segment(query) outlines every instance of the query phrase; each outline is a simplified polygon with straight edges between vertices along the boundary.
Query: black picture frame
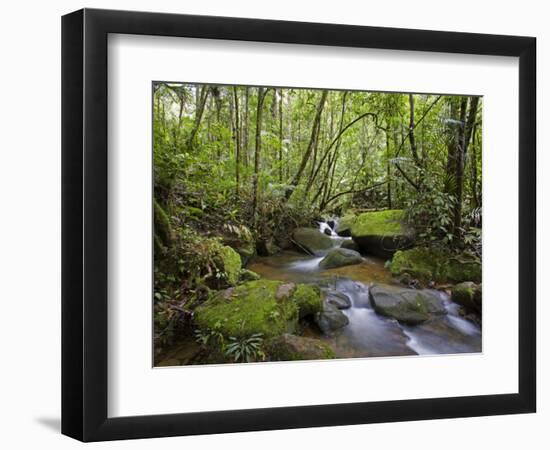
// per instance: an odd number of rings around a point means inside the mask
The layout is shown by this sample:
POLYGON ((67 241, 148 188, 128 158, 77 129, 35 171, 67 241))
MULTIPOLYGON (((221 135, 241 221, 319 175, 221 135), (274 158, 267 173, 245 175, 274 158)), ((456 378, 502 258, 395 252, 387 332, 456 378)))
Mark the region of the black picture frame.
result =
POLYGON ((62 17, 62 433, 83 441, 92 441, 356 424, 535 412, 536 406, 536 79, 536 38, 530 37, 478 34, 233 18, 84 9, 62 17), (107 418, 108 385, 107 374, 107 193, 107 38, 109 33, 200 38, 436 52, 519 57, 519 292, 519 380, 518 393, 474 396, 273 408, 107 418))

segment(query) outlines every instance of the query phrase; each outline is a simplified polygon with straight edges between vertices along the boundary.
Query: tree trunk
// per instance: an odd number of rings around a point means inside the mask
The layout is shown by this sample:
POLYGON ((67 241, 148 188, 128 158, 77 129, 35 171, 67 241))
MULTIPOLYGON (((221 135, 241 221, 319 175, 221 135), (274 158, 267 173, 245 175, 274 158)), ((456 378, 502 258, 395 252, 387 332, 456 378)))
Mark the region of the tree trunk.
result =
POLYGON ((411 150, 412 155, 416 165, 420 168, 420 162, 418 154, 417 148, 414 131, 415 127, 414 104, 414 95, 409 93, 409 104, 410 108, 409 125, 409 130, 408 134, 411 150))
POLYGON ((472 134, 472 153, 470 158, 471 176, 471 182, 472 204, 472 208, 476 208, 480 206, 477 190, 477 144, 476 140, 477 132, 477 123, 474 127, 472 134))
POLYGON ((245 104, 244 119, 244 123, 242 127, 243 129, 243 136, 241 140, 242 144, 242 147, 244 151, 244 164, 247 168, 249 164, 248 134, 249 110, 249 92, 250 88, 246 86, 245 93, 245 104))
POLYGON ((386 175, 387 201, 387 205, 388 209, 392 209, 392 202, 391 181, 391 164, 390 162, 391 158, 390 156, 391 152, 388 128, 388 124, 386 123, 385 137, 386 149, 386 175))
POLYGON ((189 136, 187 140, 187 148, 192 149, 195 137, 200 127, 200 125, 204 111, 210 88, 208 85, 204 85, 200 90, 200 95, 197 91, 197 102, 195 114, 194 124, 189 136))
POLYGON ((234 98, 235 120, 235 176, 235 180, 236 184, 235 193, 237 197, 239 196, 240 182, 240 137, 239 114, 239 105, 237 87, 234 86, 233 89, 234 98))
POLYGON ((279 182, 282 183, 283 181, 283 90, 279 90, 279 148, 279 182))
POLYGON ((252 218, 254 225, 256 224, 256 217, 258 198, 258 182, 261 153, 261 136, 262 120, 263 104, 267 90, 260 87, 258 90, 257 111, 256 120, 255 145, 254 162, 253 191, 252 218))
POLYGON ((318 105, 312 128, 311 135, 307 150, 303 156, 301 163, 298 170, 291 183, 292 187, 286 190, 285 196, 287 200, 290 198, 294 190, 297 186, 302 176, 308 162, 310 155, 317 144, 320 126, 320 121, 323 109, 327 97, 328 91, 323 89, 318 105))
POLYGON ((471 97, 468 110, 468 98, 462 96, 460 112, 460 118, 462 125, 462 132, 456 150, 455 179, 456 186, 455 197, 455 202, 453 214, 453 227, 455 238, 459 239, 462 217, 463 190, 464 186, 464 162, 467 152, 477 111, 477 106, 479 101, 479 97, 471 97))

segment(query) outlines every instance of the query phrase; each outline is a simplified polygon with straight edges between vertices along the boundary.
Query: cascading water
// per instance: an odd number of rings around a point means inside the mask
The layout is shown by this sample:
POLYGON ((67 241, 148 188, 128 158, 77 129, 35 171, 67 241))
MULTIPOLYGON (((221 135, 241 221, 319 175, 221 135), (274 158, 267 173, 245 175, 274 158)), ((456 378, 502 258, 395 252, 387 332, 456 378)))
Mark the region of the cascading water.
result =
MULTIPOLYGON (((445 316, 414 326, 404 325, 393 319, 382 316, 375 312, 369 300, 369 282, 379 282, 380 273, 384 273, 383 283, 391 283, 391 274, 383 266, 383 262, 368 258, 361 264, 347 267, 345 277, 338 272, 320 270, 319 263, 323 257, 319 255, 311 256, 287 251, 273 256, 260 258, 249 268, 266 278, 303 283, 317 284, 325 291, 335 291, 348 297, 351 302, 351 308, 341 310, 349 318, 349 324, 334 336, 317 336, 331 343, 338 357, 397 356, 401 355, 471 353, 481 352, 481 330, 477 325, 459 316, 459 307, 449 299, 445 293, 438 291, 447 312, 445 316), (363 277, 372 271, 374 277, 368 280, 363 277), (361 274, 361 282, 353 274, 361 274)), ((324 231, 330 229, 334 248, 339 247, 345 239, 337 235, 337 218, 333 229, 328 222, 319 222, 319 232, 329 235, 324 231)))
POLYGON ((338 237, 338 235, 336 231, 337 229, 338 221, 337 217, 332 219, 328 219, 327 221, 322 221, 318 222, 319 226, 319 230, 320 232, 332 237, 338 237), (328 223, 331 222, 331 224, 328 223), (330 225, 332 224, 333 226, 330 225))

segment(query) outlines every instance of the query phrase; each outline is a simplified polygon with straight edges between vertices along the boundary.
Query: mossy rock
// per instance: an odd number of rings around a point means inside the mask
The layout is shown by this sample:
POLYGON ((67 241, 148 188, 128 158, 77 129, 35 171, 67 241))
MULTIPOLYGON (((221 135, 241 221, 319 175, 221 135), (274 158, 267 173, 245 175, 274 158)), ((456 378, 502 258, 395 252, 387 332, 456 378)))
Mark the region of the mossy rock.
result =
POLYGON ((481 301, 481 287, 472 282, 463 282, 454 286, 451 291, 451 299, 465 308, 467 312, 474 312, 481 315, 482 306, 481 301))
POLYGON ((364 261, 361 256, 357 251, 347 249, 339 248, 335 248, 337 249, 330 250, 328 254, 320 261, 319 266, 320 268, 325 269, 336 268, 350 265, 359 264, 364 261))
POLYGON ((352 228, 358 217, 354 214, 345 214, 338 222, 336 231, 339 236, 346 237, 350 237, 352 228))
POLYGON ((481 263, 477 260, 467 255, 452 255, 441 250, 431 249, 421 247, 417 247, 409 250, 401 251, 396 252, 390 264, 390 269, 393 275, 396 276, 407 273, 414 277, 426 282, 433 281, 440 283, 458 283, 464 281, 468 281, 481 282, 481 263))
POLYGON ((433 317, 446 314, 446 310, 441 300, 435 291, 409 289, 387 285, 375 285, 369 288, 369 298, 376 312, 385 316, 391 317, 404 324, 415 325, 426 321, 433 317))
POLYGON ((234 249, 239 255, 241 259, 241 265, 244 266, 256 255, 256 244, 252 238, 240 237, 242 238, 231 238, 225 237, 223 240, 224 244, 234 249))
POLYGON ((265 340, 286 333, 291 333, 296 329, 298 321, 298 306, 293 297, 296 286, 277 281, 263 280, 248 282, 224 291, 219 291, 195 310, 195 323, 200 330, 205 331, 215 330, 219 332, 227 339, 231 337, 249 337, 260 332, 265 340))
POLYGON ((232 286, 236 285, 239 281, 241 273, 241 259, 238 253, 229 246, 221 246, 217 253, 221 268, 225 274, 225 278, 228 284, 232 286))
POLYGON ((250 270, 246 269, 242 269, 240 273, 240 280, 241 282, 254 281, 258 280, 261 278, 259 274, 250 270))
POLYGON ((322 309, 323 303, 319 287, 314 285, 298 284, 293 294, 293 298, 297 305, 299 310, 299 317, 302 318, 314 315, 322 309))
POLYGON ((407 228, 403 223, 403 210, 385 210, 363 213, 358 216, 351 228, 351 236, 363 253, 370 254, 385 258, 390 258, 396 251, 409 248, 414 244, 414 239, 412 231, 407 228))
POLYGON ((284 334, 268 342, 266 346, 267 353, 272 361, 287 361, 314 360, 331 359, 335 358, 335 354, 333 350, 330 346, 318 339, 303 337, 290 334, 284 334))
POLYGON ((170 246, 174 238, 173 231, 170 222, 169 216, 160 204, 154 198, 154 224, 155 246, 170 246))
POLYGON ((329 249, 333 247, 333 240, 315 228, 296 228, 293 233, 293 240, 296 246, 300 251, 311 254, 325 254, 329 249))

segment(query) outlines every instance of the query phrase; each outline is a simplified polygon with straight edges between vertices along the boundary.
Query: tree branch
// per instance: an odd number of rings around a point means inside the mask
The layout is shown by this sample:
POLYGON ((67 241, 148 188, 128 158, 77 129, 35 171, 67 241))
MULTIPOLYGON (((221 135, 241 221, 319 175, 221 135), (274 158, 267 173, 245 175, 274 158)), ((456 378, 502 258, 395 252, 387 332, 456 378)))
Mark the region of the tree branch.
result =
POLYGON ((353 189, 346 191, 341 192, 329 198, 325 203, 325 207, 330 203, 336 199, 343 195, 350 194, 354 194, 368 191, 380 186, 381 186, 387 183, 387 181, 382 181, 384 182, 377 183, 368 187, 356 190, 353 189))

